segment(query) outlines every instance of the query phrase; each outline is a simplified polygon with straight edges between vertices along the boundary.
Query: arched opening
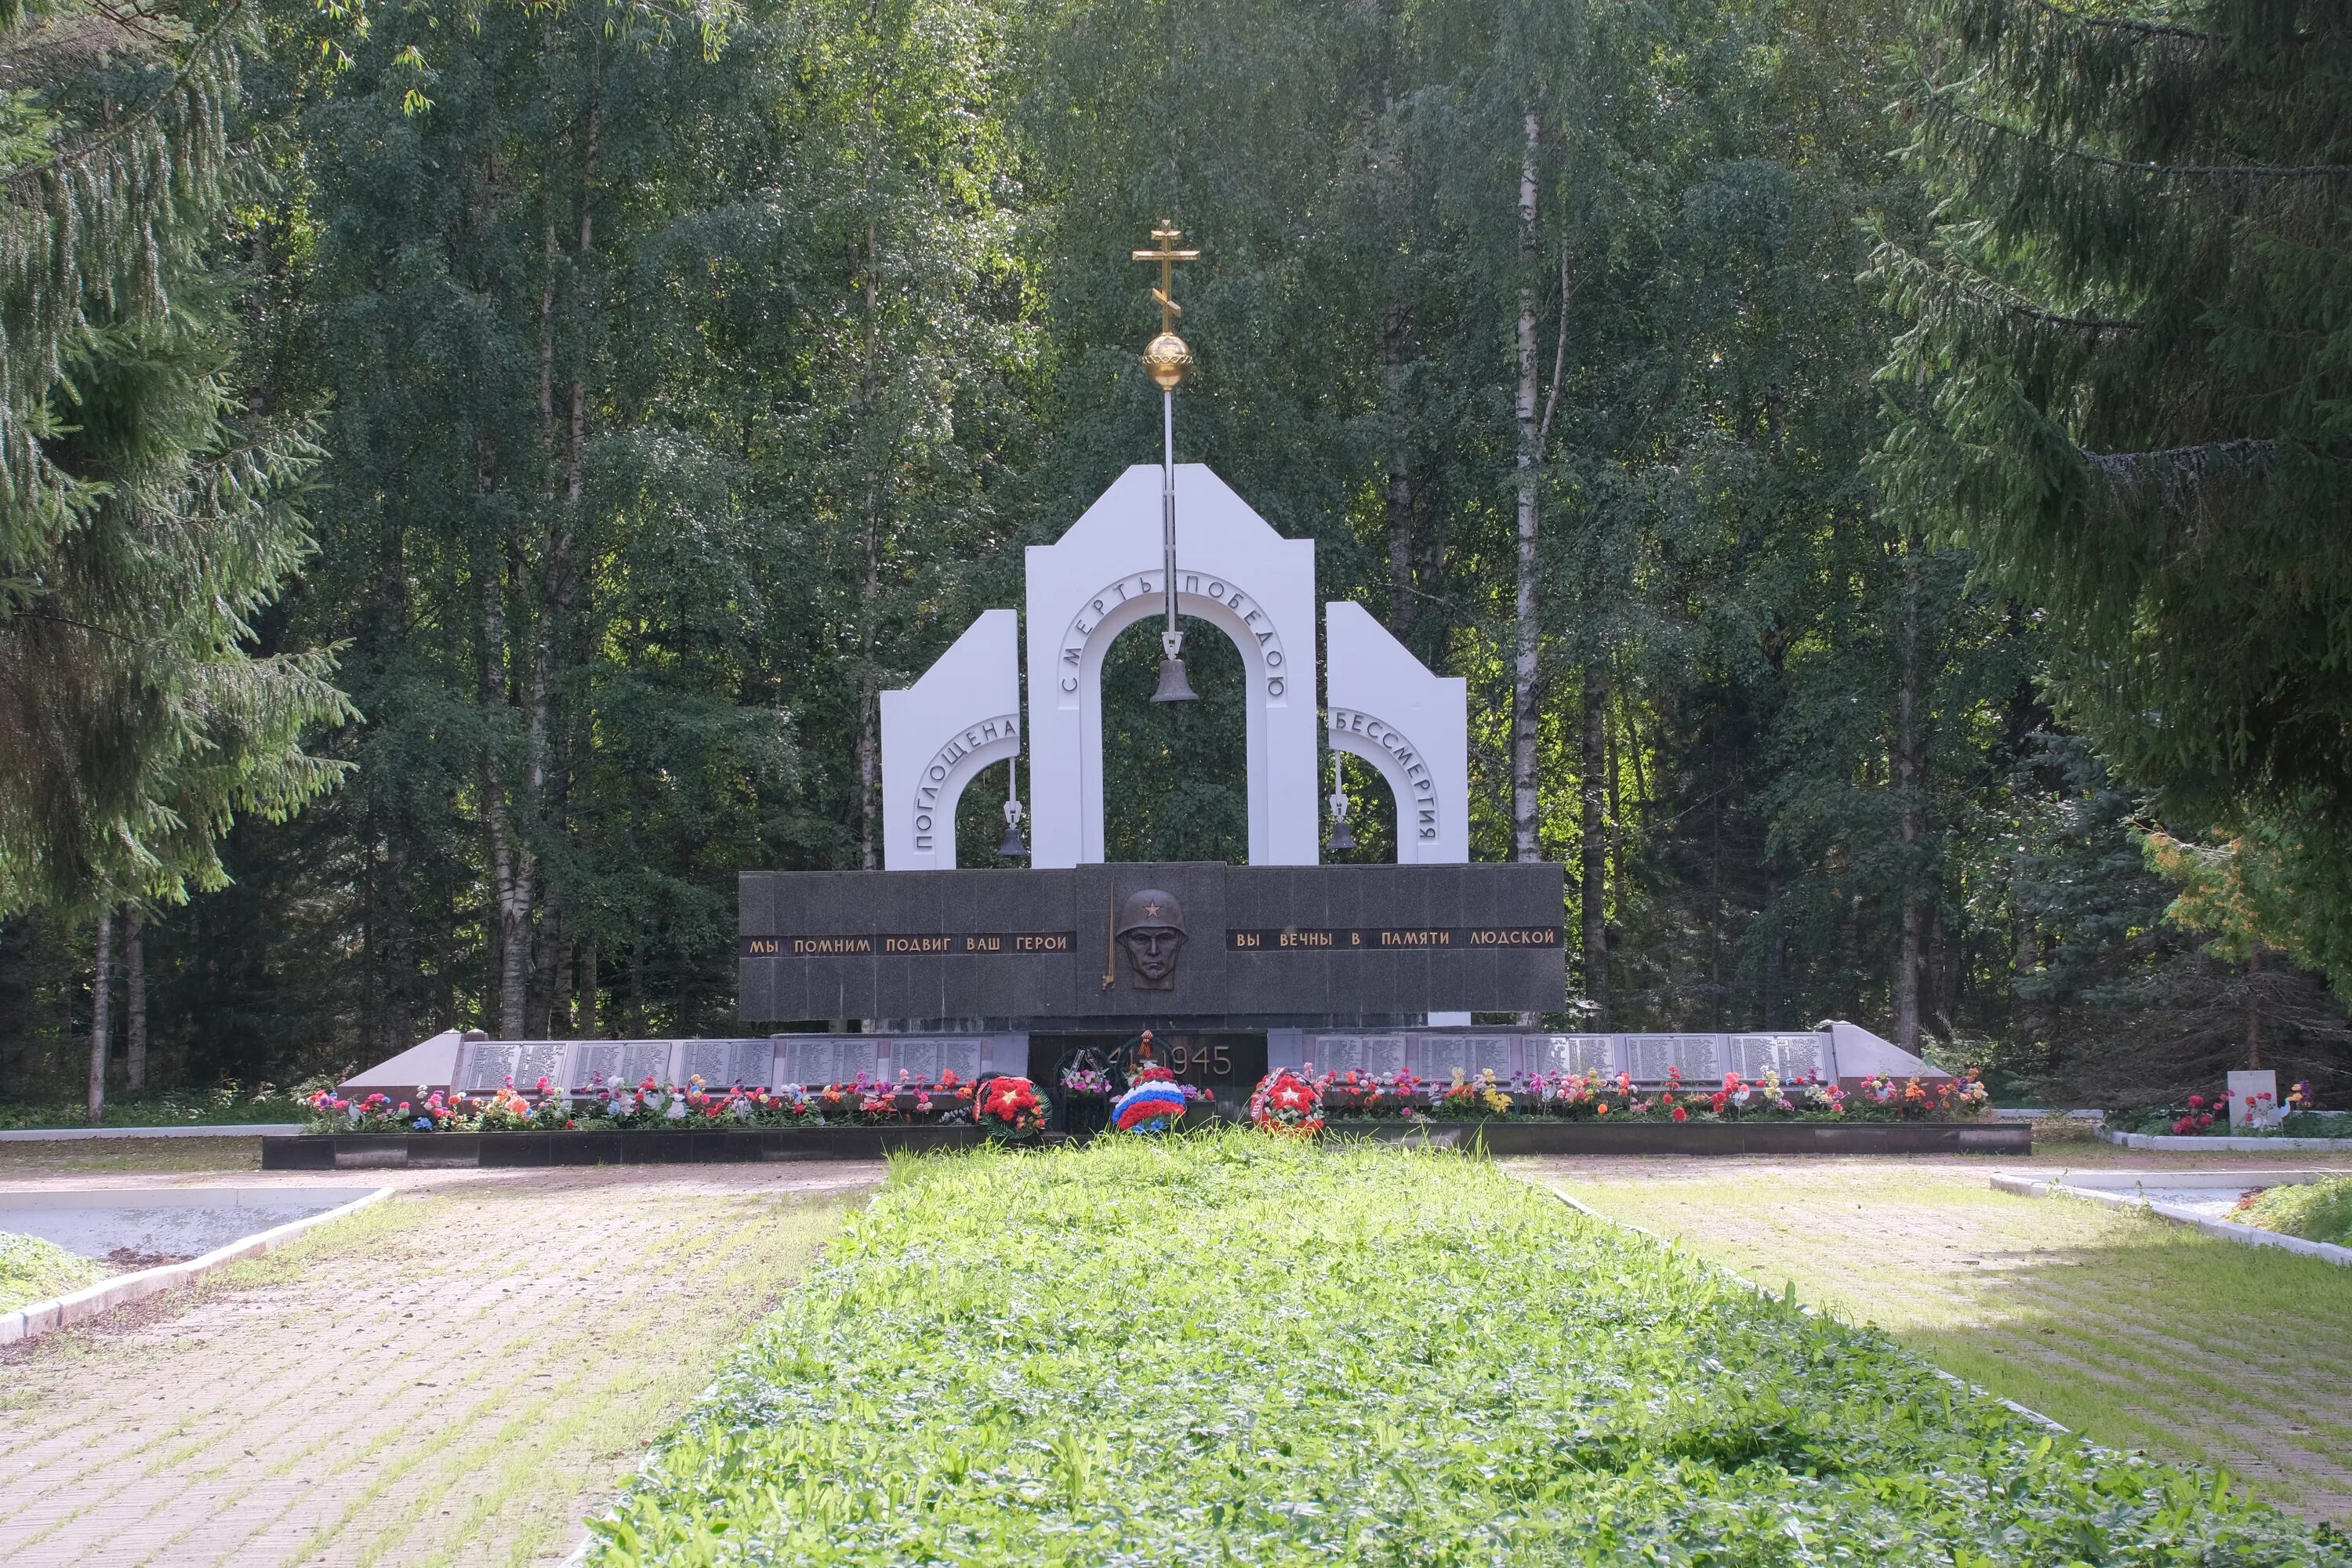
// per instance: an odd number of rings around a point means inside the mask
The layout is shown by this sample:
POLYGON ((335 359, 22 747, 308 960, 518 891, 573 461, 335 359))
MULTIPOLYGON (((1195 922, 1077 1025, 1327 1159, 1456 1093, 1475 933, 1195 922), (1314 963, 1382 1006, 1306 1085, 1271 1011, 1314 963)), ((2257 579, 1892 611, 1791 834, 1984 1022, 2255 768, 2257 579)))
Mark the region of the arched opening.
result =
MULTIPOLYGON (((1326 849, 1325 860, 1355 863, 1392 863, 1399 860, 1395 800, 1389 784, 1379 769, 1362 758, 1326 748, 1323 763, 1324 795, 1328 797, 1332 755, 1346 756, 1342 777, 1349 804, 1349 825, 1356 844, 1354 849, 1343 852, 1326 849)), ((1331 826, 1328 799, 1322 803, 1323 826, 1327 845, 1331 826)))
POLYGON ((1249 796, 1245 671, 1241 655, 1222 627, 1200 619, 1185 617, 1183 652, 1196 701, 1156 704, 1162 620, 1154 615, 1118 633, 1102 664, 1101 712, 1104 847, 1106 860, 1218 860, 1244 865, 1249 850, 1249 796))
MULTIPOLYGON (((956 865, 961 868, 994 868, 1026 864, 1026 859, 1009 859, 997 854, 1004 836, 1003 805, 1007 796, 1008 776, 1006 762, 998 759, 980 767, 964 785, 955 813, 956 865)), ((1028 802, 1025 756, 1022 773, 1024 807, 1028 802)), ((1021 827, 1025 842, 1030 827, 1025 816, 1021 827)))

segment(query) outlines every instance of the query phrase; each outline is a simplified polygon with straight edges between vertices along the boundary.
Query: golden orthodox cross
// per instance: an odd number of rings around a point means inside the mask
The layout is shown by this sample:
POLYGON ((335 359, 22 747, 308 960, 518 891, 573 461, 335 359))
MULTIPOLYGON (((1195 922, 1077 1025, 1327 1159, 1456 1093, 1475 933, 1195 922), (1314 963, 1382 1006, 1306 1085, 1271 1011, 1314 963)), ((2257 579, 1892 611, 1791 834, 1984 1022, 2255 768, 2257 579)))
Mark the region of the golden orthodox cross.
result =
POLYGON ((1162 333, 1172 332, 1175 318, 1181 315, 1181 309, 1172 300, 1172 268, 1175 262, 1199 258, 1200 250, 1176 248, 1183 235, 1164 218, 1150 233, 1160 248, 1132 250, 1131 259, 1141 261, 1158 261, 1161 268, 1161 284, 1151 291, 1153 299, 1162 309, 1162 333))

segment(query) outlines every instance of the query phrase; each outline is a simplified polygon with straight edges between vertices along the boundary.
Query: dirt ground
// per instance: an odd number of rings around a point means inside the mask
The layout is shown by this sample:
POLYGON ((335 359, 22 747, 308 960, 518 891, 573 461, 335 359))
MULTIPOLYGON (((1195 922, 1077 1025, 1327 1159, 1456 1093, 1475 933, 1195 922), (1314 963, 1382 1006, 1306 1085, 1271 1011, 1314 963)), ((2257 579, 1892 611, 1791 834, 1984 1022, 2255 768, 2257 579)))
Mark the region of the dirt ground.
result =
POLYGON ((537 1172, 260 1173, 246 1140, 223 1140, 207 1160, 184 1145, 79 1144, 47 1161, 5 1144, 0 1183, 9 1187, 239 1184, 394 1186, 395 1197, 304 1235, 285 1249, 78 1328, 0 1351, 0 1560, 16 1568, 69 1564, 526 1563, 557 1560, 743 1331, 798 1276, 881 1168, 835 1163, 537 1172))
POLYGON ((1614 1218, 1654 1231, 1775 1291, 1792 1282, 1800 1298, 1849 1321, 1874 1322, 1947 1370, 2109 1446, 2222 1469, 2260 1495, 2315 1517, 2352 1521, 2352 1268, 2220 1240, 2147 1216, 2071 1200, 2025 1198, 1990 1190, 1993 1171, 2101 1168, 2247 1170, 2252 1185, 2263 1167, 2352 1168, 2352 1157, 2143 1154, 2095 1143, 2046 1152, 2041 1158, 1631 1159, 1517 1161, 1514 1167, 1614 1218))

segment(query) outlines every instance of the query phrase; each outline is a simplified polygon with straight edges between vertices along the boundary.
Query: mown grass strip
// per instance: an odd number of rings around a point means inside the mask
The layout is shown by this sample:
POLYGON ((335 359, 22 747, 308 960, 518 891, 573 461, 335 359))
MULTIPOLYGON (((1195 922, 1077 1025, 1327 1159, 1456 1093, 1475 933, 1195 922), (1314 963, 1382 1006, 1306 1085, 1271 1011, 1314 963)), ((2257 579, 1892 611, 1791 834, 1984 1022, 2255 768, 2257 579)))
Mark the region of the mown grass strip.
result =
POLYGON ((2352 1564, 2345 1538, 2229 1494, 2219 1479, 2095 1449, 1957 1390, 1877 1332, 1801 1313, 1675 1250, 1579 1215, 1479 1161, 1392 1147, 1292 1145, 1241 1132, 1026 1155, 995 1152, 906 1164, 667 1440, 589 1559, 599 1563, 1882 1563, 2352 1564))

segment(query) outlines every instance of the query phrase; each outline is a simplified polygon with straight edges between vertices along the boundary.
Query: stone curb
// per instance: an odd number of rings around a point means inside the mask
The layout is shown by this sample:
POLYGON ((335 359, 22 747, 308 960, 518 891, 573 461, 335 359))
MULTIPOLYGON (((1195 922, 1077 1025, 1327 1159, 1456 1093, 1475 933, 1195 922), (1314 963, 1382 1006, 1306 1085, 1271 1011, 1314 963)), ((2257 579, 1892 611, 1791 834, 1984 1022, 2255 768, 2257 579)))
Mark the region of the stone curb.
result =
MULTIPOLYGON (((1996 1190, 2033 1197, 2069 1196, 2119 1209, 2144 1209, 2171 1224, 2192 1227, 2212 1237, 2242 1245, 2276 1247, 2352 1268, 2352 1247, 2322 1243, 2205 1215, 2174 1205, 2151 1202, 2137 1194, 2074 1185, 2063 1180, 1995 1174, 1990 1184, 1996 1190)), ((2240 1184, 2252 1186, 2266 1179, 2275 1185, 2282 1174, 2306 1180, 2341 1173, 2236 1173, 2240 1184)), ((2176 1183, 2168 1173, 2163 1178, 2168 1185, 2217 1185, 2216 1182, 2176 1183)), ((2210 1141, 2183 1138, 2175 1142, 2201 1142, 2210 1141)), ((2292 1141, 2298 1142, 2333 1142, 2338 1141, 2292 1141)), ((2228 1173, 2196 1173, 2221 1176, 2228 1173)), ((2258 1141, 2234 1140, 2241 1143, 2258 1141)))
POLYGON ((2158 1151, 2250 1152, 2337 1152, 2352 1157, 2352 1139, 2268 1137, 2186 1136, 2134 1133, 2103 1130, 2097 1135, 2105 1142, 2128 1148, 2158 1151))
POLYGON ((236 1261, 267 1253, 310 1227, 344 1216, 392 1194, 393 1188, 376 1188, 345 1205, 275 1226, 182 1263, 163 1265, 116 1277, 58 1298, 33 1303, 0 1315, 0 1344, 28 1339, 99 1316, 115 1307, 194 1282, 236 1261))
POLYGON ((252 1123, 158 1126, 42 1129, 0 1131, 0 1142, 35 1142, 131 1138, 239 1137, 295 1134, 303 1131, 303 1123, 252 1123))

